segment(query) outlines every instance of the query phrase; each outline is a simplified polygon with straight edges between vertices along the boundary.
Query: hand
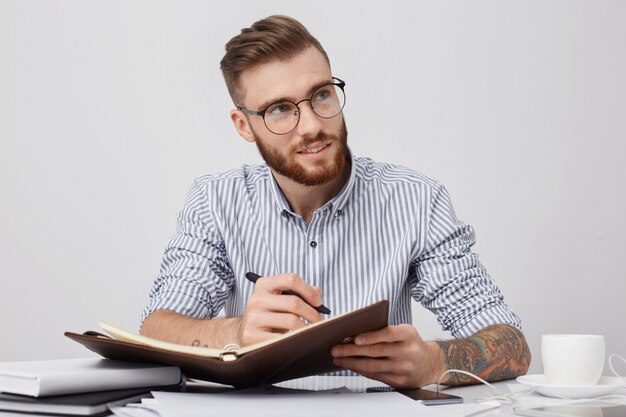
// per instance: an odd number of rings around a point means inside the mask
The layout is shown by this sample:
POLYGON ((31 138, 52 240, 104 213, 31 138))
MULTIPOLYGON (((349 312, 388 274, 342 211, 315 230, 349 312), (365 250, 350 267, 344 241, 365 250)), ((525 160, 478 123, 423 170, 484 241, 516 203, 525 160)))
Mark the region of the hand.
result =
POLYGON ((258 278, 252 294, 249 299, 243 316, 240 321, 238 334, 240 345, 247 345, 263 341, 274 337, 287 331, 296 329, 306 325, 303 319, 311 323, 322 320, 321 315, 311 306, 318 306, 322 304, 322 289, 309 285, 300 276, 293 274, 282 274, 274 276, 258 278), (305 301, 296 296, 281 294, 287 290, 292 290, 303 297, 305 301))
POLYGON ((358 373, 368 378, 377 380, 397 388, 413 388, 425 386, 436 382, 439 376, 444 370, 443 355, 436 343, 423 341, 413 325, 404 324, 395 326, 388 326, 380 330, 366 333, 356 336, 353 344, 346 344, 334 346, 331 351, 335 364, 358 373))

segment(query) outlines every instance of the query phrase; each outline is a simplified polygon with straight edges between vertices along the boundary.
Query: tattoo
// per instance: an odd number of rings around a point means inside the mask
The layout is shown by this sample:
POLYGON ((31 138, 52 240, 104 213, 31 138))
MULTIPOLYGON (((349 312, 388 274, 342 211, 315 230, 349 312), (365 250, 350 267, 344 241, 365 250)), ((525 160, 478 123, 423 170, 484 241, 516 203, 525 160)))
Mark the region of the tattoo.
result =
MULTIPOLYGON (((201 346, 200 345, 200 341, 197 339, 192 342, 192 346, 197 347, 201 346)), ((208 345, 205 344, 203 347, 208 348, 208 345)))
MULTIPOLYGON (((527 372, 531 359, 531 355, 523 334, 517 329, 509 325, 497 324, 488 327, 465 339, 436 342, 442 350, 445 364, 447 369, 457 369, 470 372, 490 382, 514 378, 527 372)), ((479 382, 468 376, 458 373, 450 373, 443 382, 447 385, 458 385, 475 384, 479 382)))

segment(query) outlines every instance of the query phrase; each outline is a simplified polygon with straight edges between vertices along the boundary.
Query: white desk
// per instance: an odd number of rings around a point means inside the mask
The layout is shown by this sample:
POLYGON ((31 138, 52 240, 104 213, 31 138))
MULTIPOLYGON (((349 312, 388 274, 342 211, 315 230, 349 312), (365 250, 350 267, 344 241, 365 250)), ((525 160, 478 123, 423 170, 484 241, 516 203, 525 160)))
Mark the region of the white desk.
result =
MULTIPOLYGON (((188 385, 187 393, 155 393, 156 400, 151 400, 159 405, 164 417, 205 417, 209 415, 230 416, 253 415, 257 417, 327 417, 332 416, 383 417, 451 417, 460 416, 493 417, 514 416, 512 404, 503 402, 496 403, 496 408, 487 409, 473 401, 477 399, 486 399, 491 391, 486 385, 479 385, 451 388, 445 388, 445 392, 464 398, 464 403, 456 405, 425 406, 396 392, 380 393, 364 393, 368 387, 383 386, 380 382, 358 377, 316 376, 275 384, 277 388, 241 390, 235 390, 231 387, 215 384, 191 381, 188 385), (348 390, 338 390, 344 386, 348 390), (322 392, 302 392, 302 390, 322 392)), ((510 392, 510 387, 514 390, 522 386, 514 381, 503 381, 492 384, 502 392, 510 392)), ((527 405, 529 401, 551 402, 559 401, 533 394, 534 398, 528 397, 522 399, 527 405)), ((618 394, 625 395, 626 391, 622 389, 618 394)), ((429 386, 428 389, 434 390, 436 386, 429 386)))

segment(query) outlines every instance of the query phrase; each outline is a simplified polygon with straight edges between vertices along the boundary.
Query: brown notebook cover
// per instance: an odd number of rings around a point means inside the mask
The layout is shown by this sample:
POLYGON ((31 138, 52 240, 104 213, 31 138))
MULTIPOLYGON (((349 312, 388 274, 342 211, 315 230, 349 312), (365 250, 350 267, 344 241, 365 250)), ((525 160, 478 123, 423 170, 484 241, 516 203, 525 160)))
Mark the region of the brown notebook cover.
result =
POLYGON ((162 364, 179 366, 187 377, 231 385, 242 388, 274 383, 341 369, 334 365, 330 353, 331 347, 346 342, 358 334, 383 328, 388 325, 388 301, 384 300, 363 308, 312 325, 288 337, 279 338, 275 343, 270 343, 235 357, 231 354, 226 354, 229 360, 176 352, 165 349, 135 343, 125 342, 91 331, 81 334, 66 332, 65 335, 104 357, 109 359, 162 364))

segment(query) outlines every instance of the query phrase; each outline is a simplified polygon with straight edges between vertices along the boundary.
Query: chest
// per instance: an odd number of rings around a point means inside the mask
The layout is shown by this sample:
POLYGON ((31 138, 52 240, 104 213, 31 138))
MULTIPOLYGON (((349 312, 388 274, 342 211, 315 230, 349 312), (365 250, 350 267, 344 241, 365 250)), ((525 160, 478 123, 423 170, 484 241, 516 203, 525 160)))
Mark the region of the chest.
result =
POLYGON ((411 262, 420 244, 420 232, 412 216, 391 211, 391 207, 381 203, 375 206, 360 207, 355 205, 339 214, 331 208, 316 212, 309 224, 299 217, 285 212, 281 213, 274 210, 258 210, 255 221, 245 220, 232 215, 230 221, 222 223, 220 232, 223 236, 230 265, 235 276, 236 286, 230 295, 237 299, 237 305, 244 305, 252 290, 252 285, 244 278, 246 272, 253 272, 265 276, 289 272, 296 273, 312 285, 320 287, 324 294, 324 303, 337 315, 383 299, 388 299, 393 306, 395 300, 406 298, 411 262))

